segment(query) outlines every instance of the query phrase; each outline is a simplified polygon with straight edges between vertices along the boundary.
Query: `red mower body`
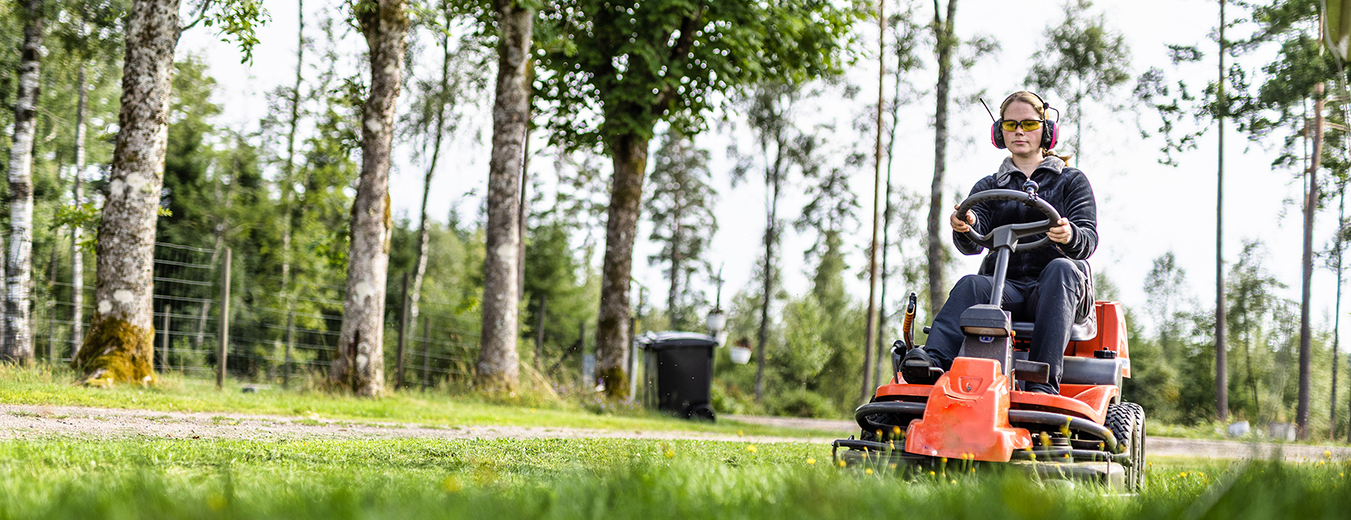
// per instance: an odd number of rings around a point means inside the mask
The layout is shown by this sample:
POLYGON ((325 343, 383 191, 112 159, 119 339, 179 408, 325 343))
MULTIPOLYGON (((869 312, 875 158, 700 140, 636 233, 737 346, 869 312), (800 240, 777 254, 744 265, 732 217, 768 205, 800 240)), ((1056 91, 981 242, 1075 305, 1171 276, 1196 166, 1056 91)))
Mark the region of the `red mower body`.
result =
MULTIPOLYGON (((892 382, 877 388, 874 402, 906 402, 923 404, 923 417, 910 421, 904 432, 904 452, 915 455, 963 460, 1006 462, 1011 460, 1015 451, 1029 449, 1033 443, 1030 430, 1010 424, 1009 410, 1048 412, 1089 421, 1098 425, 1105 424, 1109 405, 1118 400, 1121 390, 1119 384, 1093 384, 1061 383, 1061 395, 1050 395, 1016 390, 1009 376, 1004 375, 1000 362, 992 359, 957 357, 949 370, 932 385, 907 384, 898 372, 892 382)), ((1120 377, 1130 377, 1128 342, 1123 309, 1118 302, 1098 301, 1095 306, 1098 333, 1091 339, 1070 342, 1065 349, 1066 367, 1077 364, 1069 358, 1096 360, 1120 359, 1120 377)), ((1065 381, 1075 381, 1075 374, 1066 374, 1065 381)), ((1015 347, 1027 344, 1015 338, 1015 347)), ((1068 436, 1068 419, 1064 428, 1068 436)))

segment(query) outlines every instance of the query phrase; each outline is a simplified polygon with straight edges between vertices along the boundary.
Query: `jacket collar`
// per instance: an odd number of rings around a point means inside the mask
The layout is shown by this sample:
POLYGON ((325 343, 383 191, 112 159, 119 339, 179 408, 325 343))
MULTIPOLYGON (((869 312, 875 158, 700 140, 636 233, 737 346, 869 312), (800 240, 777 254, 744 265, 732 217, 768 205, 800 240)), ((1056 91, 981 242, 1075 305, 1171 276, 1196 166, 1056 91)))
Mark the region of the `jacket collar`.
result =
MULTIPOLYGON (((1021 172, 1014 164, 1011 156, 1007 156, 1002 162, 996 175, 996 183, 1001 186, 1005 186, 1010 182, 1012 172, 1024 173, 1025 178, 1029 178, 1032 176, 1025 172, 1021 172)), ((1055 174, 1060 174, 1066 165, 1059 157, 1053 155, 1044 158, 1042 162, 1038 165, 1037 170, 1048 170, 1055 174)))

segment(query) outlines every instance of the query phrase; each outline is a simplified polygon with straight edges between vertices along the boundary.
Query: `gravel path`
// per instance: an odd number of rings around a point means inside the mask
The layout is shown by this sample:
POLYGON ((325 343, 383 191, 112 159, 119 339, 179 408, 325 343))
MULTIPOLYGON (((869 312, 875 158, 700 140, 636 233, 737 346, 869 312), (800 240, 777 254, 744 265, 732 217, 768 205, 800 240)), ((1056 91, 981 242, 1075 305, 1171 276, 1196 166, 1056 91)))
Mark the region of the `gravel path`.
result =
MULTIPOLYGON (((0 439, 31 439, 55 436, 115 438, 145 437, 267 440, 291 438, 370 439, 431 438, 454 439, 561 438, 683 439, 764 443, 805 441, 825 445, 834 439, 854 434, 858 427, 850 421, 729 415, 720 416, 725 421, 819 431, 822 435, 805 437, 743 436, 719 433, 683 431, 644 431, 506 426, 470 426, 444 427, 405 423, 350 421, 305 417, 195 412, 168 412, 147 410, 0 404, 0 439)), ((1288 461, 1308 461, 1328 458, 1326 452, 1335 460, 1351 460, 1351 448, 1285 444, 1149 437, 1147 447, 1149 456, 1181 456, 1216 459, 1265 458, 1278 454, 1288 461)))
POLYGON ((834 437, 819 436, 814 438, 761 436, 685 431, 647 431, 505 426, 463 426, 449 427, 389 422, 348 421, 306 417, 200 412, 172 412, 148 410, 0 404, 0 439, 31 439, 55 436, 115 438, 122 437, 200 438, 266 440, 303 437, 310 438, 357 439, 437 438, 450 439, 555 438, 683 439, 766 443, 775 442, 810 442, 828 444, 834 437))

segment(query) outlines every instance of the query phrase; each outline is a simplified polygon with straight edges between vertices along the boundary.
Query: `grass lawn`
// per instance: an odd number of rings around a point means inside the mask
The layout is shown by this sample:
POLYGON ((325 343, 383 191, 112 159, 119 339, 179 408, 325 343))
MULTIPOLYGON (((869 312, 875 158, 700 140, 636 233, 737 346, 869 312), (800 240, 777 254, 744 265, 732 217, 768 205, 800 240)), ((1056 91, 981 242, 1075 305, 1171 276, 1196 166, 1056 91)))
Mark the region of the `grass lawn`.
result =
POLYGON ((808 443, 756 444, 700 441, 602 440, 317 440, 289 441, 144 439, 60 439, 0 442, 0 518, 239 518, 332 519, 355 518, 897 518, 1113 519, 1118 518, 1343 518, 1351 508, 1351 485, 1344 462, 1307 464, 1158 462, 1150 468, 1147 492, 1137 497, 1106 495, 1096 487, 1041 484, 1020 476, 987 471, 903 479, 886 471, 870 472, 832 467, 828 448, 808 443))
POLYGON ((736 434, 793 437, 835 437, 841 433, 778 428, 721 421, 713 424, 676 419, 645 409, 611 404, 598 400, 585 404, 554 397, 529 394, 486 397, 473 391, 451 392, 444 390, 424 392, 416 390, 393 392, 378 400, 312 390, 285 390, 278 385, 253 393, 242 393, 240 383, 228 381, 224 390, 216 390, 214 381, 171 374, 163 375, 156 387, 125 386, 108 389, 77 387, 70 384, 76 376, 68 369, 43 366, 28 368, 0 365, 0 403, 63 406, 80 406, 194 412, 219 412, 278 415, 369 422, 395 422, 434 426, 502 425, 656 431, 686 430, 736 434))
MULTIPOLYGON (((833 467, 828 446, 803 442, 771 443, 605 439, 502 439, 494 440, 306 438, 263 440, 65 437, 0 441, 0 520, 12 518, 283 518, 287 520, 362 518, 843 518, 1113 519, 1118 518, 1344 518, 1351 509, 1351 484, 1346 461, 1292 464, 1151 458, 1146 492, 1139 496, 1115 496, 1088 485, 1066 486, 984 468, 974 473, 949 472, 905 479, 888 470, 867 471, 833 467)), ((355 421, 386 421, 448 426, 489 424, 647 430, 690 429, 785 436, 805 433, 745 425, 689 423, 634 409, 579 405, 535 396, 487 398, 466 394, 407 392, 372 401, 312 391, 267 390, 245 395, 235 386, 217 392, 210 381, 169 377, 157 388, 88 389, 70 386, 71 374, 62 370, 0 368, 0 402, 310 416, 355 421)))

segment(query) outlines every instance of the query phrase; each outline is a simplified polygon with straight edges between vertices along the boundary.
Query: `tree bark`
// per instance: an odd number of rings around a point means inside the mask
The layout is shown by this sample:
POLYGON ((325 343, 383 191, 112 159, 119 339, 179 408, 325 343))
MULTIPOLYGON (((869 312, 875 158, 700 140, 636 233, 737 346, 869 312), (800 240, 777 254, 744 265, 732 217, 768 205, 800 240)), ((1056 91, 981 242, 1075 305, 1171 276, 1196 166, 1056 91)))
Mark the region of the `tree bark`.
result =
POLYGON ((879 199, 882 190, 881 177, 883 150, 882 141, 882 121, 884 106, 884 80, 886 72, 885 56, 886 52, 885 35, 885 2, 878 2, 879 53, 878 62, 879 66, 877 104, 875 118, 875 147, 874 190, 872 196, 872 229, 869 248, 869 292, 867 308, 864 358, 860 401, 865 404, 873 394, 873 390, 876 386, 876 370, 873 356, 874 346, 877 341, 877 311, 878 267, 877 259, 879 243, 878 236, 881 219, 879 212, 879 199))
POLYGON ((670 246, 671 250, 670 263, 670 284, 668 294, 667 308, 671 326, 670 330, 683 330, 683 319, 678 309, 679 304, 681 264, 681 251, 682 219, 684 218, 683 201, 677 199, 672 218, 672 236, 670 246))
POLYGON ((774 252, 773 247, 778 237, 777 203, 779 202, 782 172, 783 140, 779 139, 777 150, 778 156, 773 164, 772 175, 766 175, 767 186, 770 196, 764 242, 765 250, 763 290, 759 327, 757 335, 757 360, 755 398, 758 403, 763 400, 763 379, 766 357, 770 319, 769 313, 773 295, 774 283, 774 252))
POLYGON ((95 307, 90 330, 73 364, 82 370, 81 383, 106 387, 116 382, 153 383, 153 250, 165 159, 174 49, 179 33, 178 0, 135 0, 126 22, 126 44, 119 128, 98 236, 95 307))
POLYGON ((401 87, 402 68, 409 22, 406 0, 366 0, 354 6, 355 16, 368 45, 371 77, 369 94, 362 108, 362 169, 351 215, 350 245, 342 326, 338 344, 338 356, 329 375, 332 382, 361 396, 380 396, 384 388, 383 324, 389 250, 392 225, 388 185, 396 103, 401 87))
POLYGON ((1324 84, 1319 82, 1315 87, 1314 138, 1311 165, 1307 172, 1308 182, 1303 219, 1302 291, 1299 348, 1299 389, 1296 421, 1299 438, 1306 439, 1309 435, 1308 426, 1310 415, 1311 371, 1311 359, 1312 355, 1310 313, 1311 301, 1311 280, 1313 272, 1313 230, 1315 213, 1319 198, 1318 184, 1316 175, 1321 163, 1321 152, 1323 148, 1324 128, 1323 111, 1325 107, 1324 84))
MULTIPOLYGON (((1216 373, 1215 384, 1217 411, 1217 416, 1220 421, 1226 421, 1228 417, 1227 364, 1226 326, 1227 328, 1225 293, 1223 277, 1223 207, 1224 111, 1220 110, 1217 120, 1218 151, 1217 156, 1217 185, 1216 266, 1215 369, 1216 373)), ((1225 103, 1224 85, 1226 72, 1224 63, 1225 51, 1224 29, 1225 25, 1225 0, 1220 0, 1219 47, 1219 78, 1217 82, 1217 102, 1223 107, 1225 103)))
MULTIPOLYGON (((84 64, 80 63, 77 84, 78 97, 74 149, 75 160, 72 198, 75 206, 81 206, 84 200, 83 187, 86 164, 86 152, 87 124, 85 118, 87 106, 87 90, 84 64)), ((71 340, 72 350, 77 349, 83 343, 83 249, 81 245, 83 230, 78 223, 71 228, 71 274, 72 296, 71 340)), ((73 350, 70 356, 75 357, 73 350)))
POLYGON ((935 91, 936 106, 935 113, 935 149, 934 172, 931 186, 930 205, 927 221, 927 252, 930 313, 936 313, 942 306, 946 298, 945 266, 942 215, 945 211, 943 197, 948 131, 947 127, 949 94, 951 79, 952 57, 958 44, 954 29, 957 0, 949 0, 945 17, 939 15, 939 3, 934 0, 935 18, 932 26, 935 35, 938 66, 938 78, 935 91))
POLYGON ((303 63, 305 42, 304 31, 304 0, 297 0, 298 26, 297 38, 298 42, 296 71, 291 96, 289 127, 286 144, 287 157, 283 170, 283 179, 280 193, 282 210, 284 214, 282 229, 282 283, 281 288, 289 306, 292 293, 291 286, 292 267, 291 256, 293 229, 293 215, 292 202, 295 183, 294 171, 295 165, 295 143, 300 117, 301 96, 300 91, 303 79, 303 63))
POLYGON ((596 339, 597 375, 604 382, 607 396, 618 399, 628 398, 629 386, 627 368, 631 340, 629 287, 631 275, 633 250, 648 155, 648 141, 633 134, 617 139, 613 151, 614 174, 607 218, 606 246, 602 270, 601 299, 596 339))
POLYGON ((24 31, 23 47, 18 72, 18 88, 15 106, 14 132, 9 164, 8 183, 10 214, 9 247, 6 256, 5 322, 3 344, 0 348, 0 361, 26 363, 32 360, 34 353, 30 322, 29 287, 32 271, 33 209, 32 158, 36 125, 36 111, 40 90, 40 67, 44 20, 42 0, 29 0, 23 3, 24 31))
POLYGON ((520 239, 519 202, 525 133, 528 120, 528 85, 526 75, 533 32, 533 10, 514 0, 496 0, 499 32, 498 59, 492 154, 490 160, 487 205, 488 218, 484 275, 482 342, 475 381, 480 388, 507 391, 517 388, 519 376, 519 358, 517 343, 519 332, 518 313, 521 288, 517 278, 520 239))

